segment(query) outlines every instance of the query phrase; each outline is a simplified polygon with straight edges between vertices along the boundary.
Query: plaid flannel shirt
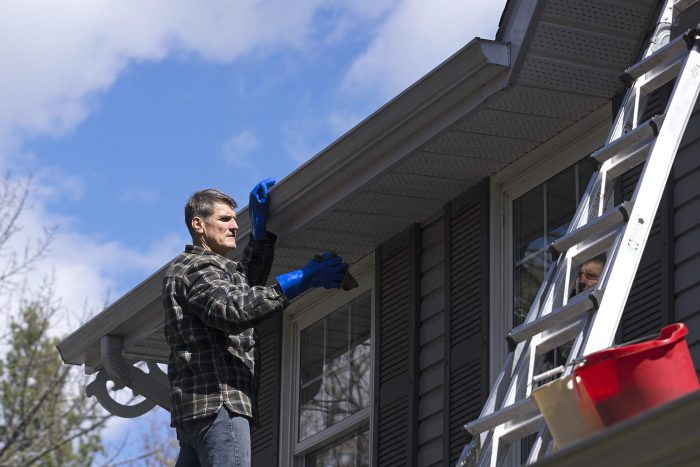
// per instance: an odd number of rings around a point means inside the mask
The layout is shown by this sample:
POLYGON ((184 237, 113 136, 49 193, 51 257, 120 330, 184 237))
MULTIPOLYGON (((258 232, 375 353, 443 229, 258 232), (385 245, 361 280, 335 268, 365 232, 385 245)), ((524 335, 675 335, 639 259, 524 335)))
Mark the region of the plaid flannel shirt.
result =
POLYGON ((197 246, 190 245, 171 263, 163 282, 163 295, 165 336, 171 350, 168 368, 168 376, 171 387, 171 427, 184 421, 198 419, 214 414, 224 405, 230 410, 256 421, 258 416, 256 399, 259 382, 259 352, 258 337, 252 327, 288 306, 288 301, 278 285, 264 287, 273 261, 275 236, 269 232, 267 240, 257 241, 251 238, 241 261, 237 262, 197 246))

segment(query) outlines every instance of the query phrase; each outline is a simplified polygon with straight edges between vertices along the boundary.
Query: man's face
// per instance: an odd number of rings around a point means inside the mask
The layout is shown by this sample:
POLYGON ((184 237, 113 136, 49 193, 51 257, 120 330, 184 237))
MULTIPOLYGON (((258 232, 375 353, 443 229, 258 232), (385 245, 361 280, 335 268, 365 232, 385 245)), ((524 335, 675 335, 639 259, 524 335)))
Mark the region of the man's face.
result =
POLYGON ((577 291, 581 292, 598 284, 603 267, 602 263, 594 261, 584 262, 580 267, 577 282, 577 291))
POLYGON ((223 255, 236 248, 236 235, 238 228, 236 221, 236 215, 233 208, 224 203, 215 203, 212 215, 203 219, 196 216, 193 220, 193 226, 195 231, 200 237, 203 248, 214 252, 223 255))

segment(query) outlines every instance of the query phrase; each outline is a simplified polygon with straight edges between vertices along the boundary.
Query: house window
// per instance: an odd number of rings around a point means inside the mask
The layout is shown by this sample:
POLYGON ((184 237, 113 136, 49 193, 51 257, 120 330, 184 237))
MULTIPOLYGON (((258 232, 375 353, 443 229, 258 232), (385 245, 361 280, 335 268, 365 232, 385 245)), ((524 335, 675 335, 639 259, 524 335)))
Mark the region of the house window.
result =
MULTIPOLYGON (((584 158, 514 199, 511 206, 512 246, 512 327, 518 326, 524 322, 540 287, 550 267, 555 260, 548 248, 551 243, 565 234, 574 215, 580 200, 596 167, 596 163, 590 158, 584 158)), ((535 373, 541 373, 564 363, 569 351, 566 345, 545 354, 535 373)), ((521 441, 520 452, 520 462, 525 463, 536 434, 521 441)))
POLYGON ((523 323, 545 276, 554 259, 548 249, 550 244, 565 234, 590 178, 596 167, 596 163, 590 158, 585 158, 562 171, 512 201, 512 275, 513 279, 512 314, 513 327, 523 323))
POLYGON ((313 452, 307 456, 306 465, 312 467, 342 466, 355 467, 369 466, 370 451, 369 440, 369 427, 365 427, 335 442, 330 443, 319 450, 313 452))
MULTIPOLYGON (((372 292, 366 287, 348 298, 339 293, 330 299, 320 301, 314 306, 295 317, 294 335, 295 369, 293 378, 294 390, 293 442, 294 466, 321 466, 332 465, 355 466, 369 466, 372 363, 372 292)), ((360 280, 361 286, 369 280, 360 280)))

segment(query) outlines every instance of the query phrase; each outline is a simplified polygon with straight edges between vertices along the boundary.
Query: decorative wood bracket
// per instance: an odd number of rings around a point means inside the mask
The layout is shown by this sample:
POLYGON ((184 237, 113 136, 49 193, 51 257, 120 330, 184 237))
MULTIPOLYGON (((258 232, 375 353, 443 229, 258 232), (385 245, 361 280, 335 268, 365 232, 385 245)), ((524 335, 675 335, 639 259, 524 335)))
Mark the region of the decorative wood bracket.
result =
POLYGON ((107 335, 102 337, 100 344, 102 368, 99 372, 95 380, 86 386, 86 394, 97 398, 101 405, 112 414, 126 418, 133 418, 143 415, 158 405, 169 411, 170 407, 169 394, 170 390, 167 376, 158 366, 155 362, 147 362, 148 373, 134 367, 132 361, 126 359, 122 354, 122 336, 107 335), (129 387, 133 392, 147 398, 143 401, 134 405, 124 405, 111 397, 106 385, 109 380, 113 381, 115 389, 129 387))

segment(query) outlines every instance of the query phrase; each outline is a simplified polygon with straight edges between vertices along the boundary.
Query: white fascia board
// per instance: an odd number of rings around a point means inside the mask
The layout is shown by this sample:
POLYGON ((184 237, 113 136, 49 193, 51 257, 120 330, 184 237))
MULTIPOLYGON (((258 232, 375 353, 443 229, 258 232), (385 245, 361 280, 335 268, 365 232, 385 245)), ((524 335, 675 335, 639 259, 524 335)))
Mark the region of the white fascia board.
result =
POLYGON ((133 339, 135 332, 144 336, 149 334, 157 326, 162 326, 163 315, 161 301, 161 289, 168 263, 145 280, 76 330, 60 341, 57 347, 64 362, 68 364, 80 365, 85 364, 87 374, 100 369, 100 338, 107 334, 126 336, 125 347, 133 339))
POLYGON ((496 36, 496 40, 502 42, 511 44, 511 52, 513 59, 511 64, 513 68, 512 73, 516 73, 517 65, 525 57, 520 52, 522 48, 527 48, 526 42, 538 25, 538 20, 545 2, 544 0, 508 0, 501 18, 496 36))
MULTIPOLYGON (((442 64, 374 113, 273 187, 271 197, 269 229, 283 237, 302 228, 439 133, 445 130, 507 84, 510 61, 510 44, 476 38, 442 64)), ((149 334, 162 324, 162 312, 160 298, 162 281, 167 264, 136 287, 64 339, 57 346, 64 362, 79 365, 85 364, 87 373, 100 369, 99 339, 108 334, 125 336, 125 346, 149 334)), ((230 257, 241 257, 250 229, 247 206, 239 211, 238 247, 230 257)))

